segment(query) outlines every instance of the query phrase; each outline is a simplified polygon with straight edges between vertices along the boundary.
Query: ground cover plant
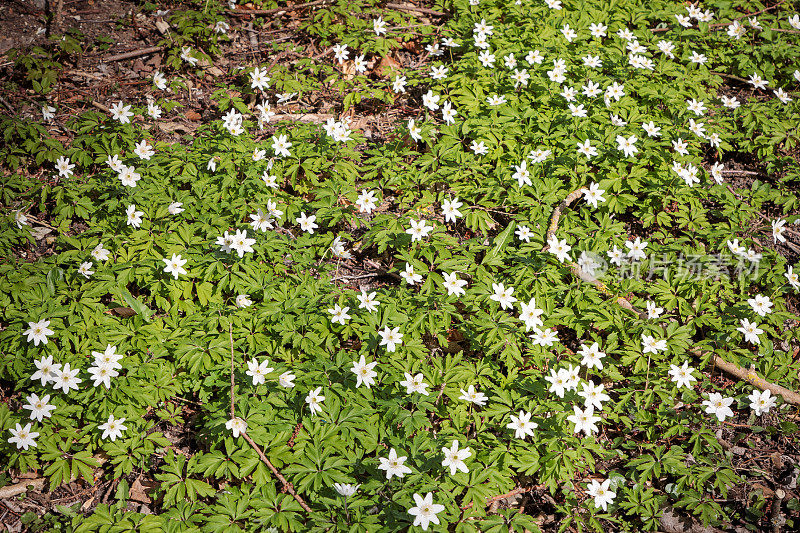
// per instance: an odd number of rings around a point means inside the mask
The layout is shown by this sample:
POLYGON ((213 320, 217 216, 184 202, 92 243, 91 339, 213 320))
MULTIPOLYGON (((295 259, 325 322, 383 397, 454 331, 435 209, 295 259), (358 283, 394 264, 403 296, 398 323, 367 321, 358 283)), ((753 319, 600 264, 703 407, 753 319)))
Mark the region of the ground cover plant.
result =
POLYGON ((12 42, 2 69, 0 287, 0 523, 13 531, 791 531, 800 527, 798 415, 800 376, 798 312, 800 9, 790 2, 669 1, 447 0, 425 5, 370 0, 235 4, 213 1, 132 2, 99 9, 91 2, 61 2, 52 12, 23 1, 0 24, 32 24, 31 41, 12 42))

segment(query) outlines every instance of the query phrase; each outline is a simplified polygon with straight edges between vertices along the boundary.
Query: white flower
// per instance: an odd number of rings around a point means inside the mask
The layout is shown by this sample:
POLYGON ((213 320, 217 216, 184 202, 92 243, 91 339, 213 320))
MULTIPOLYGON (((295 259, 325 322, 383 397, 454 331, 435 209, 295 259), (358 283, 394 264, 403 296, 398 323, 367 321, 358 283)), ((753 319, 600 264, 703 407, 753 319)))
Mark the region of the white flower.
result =
POLYGON ((239 308, 243 308, 251 306, 253 302, 249 298, 249 294, 238 294, 235 299, 235 305, 239 308))
POLYGON ((30 376, 30 380, 34 381, 38 379, 40 380, 42 386, 46 385, 49 381, 54 381, 57 375, 60 371, 61 365, 53 362, 53 356, 44 356, 39 360, 34 360, 37 371, 30 376))
POLYGON ((347 312, 351 308, 347 306, 343 307, 342 308, 339 304, 335 304, 333 309, 328 309, 328 312, 332 315, 331 322, 336 323, 343 325, 352 318, 347 312))
POLYGON ((402 340, 403 334, 399 330, 399 326, 391 329, 387 326, 383 330, 377 331, 381 337, 379 346, 386 346, 387 352, 396 352, 396 346, 402 344, 402 340))
POLYGON ((624 153, 625 157, 629 157, 636 154, 638 152, 638 148, 634 145, 638 138, 635 136, 631 136, 627 138, 619 134, 616 138, 618 145, 618 149, 624 153))
POLYGON ((435 80, 441 80, 445 78, 447 74, 448 70, 444 65, 440 66, 435 66, 431 68, 431 78, 435 80))
POLYGON ((566 239, 559 241, 555 235, 552 235, 547 243, 549 248, 549 252, 555 255, 561 264, 565 261, 569 261, 569 251, 571 250, 571 246, 567 244, 566 239))
POLYGON ((48 342, 47 336, 55 333, 49 329, 50 320, 42 320, 38 322, 28 322, 29 329, 23 332, 23 335, 27 335, 27 341, 29 342, 33 341, 35 346, 37 346, 41 343, 46 345, 48 342))
POLYGON ((655 125, 653 121, 651 121, 642 125, 642 127, 645 131, 650 137, 659 137, 660 133, 661 127, 655 125))
POLYGON ((141 159, 145 160, 149 160, 155 153, 152 147, 148 144, 146 140, 143 140, 135 145, 134 153, 141 159))
POLYGON ((46 103, 41 109, 42 115, 44 121, 49 121, 55 117, 56 108, 46 103))
POLYGON ((130 123, 130 119, 134 114, 130 110, 132 105, 125 105, 121 100, 117 103, 112 105, 109 110, 110 110, 113 119, 118 120, 122 124, 126 124, 130 123))
POLYGON ((606 512, 608 504, 612 503, 617 494, 610 490, 610 479, 607 479, 601 483, 596 480, 592 480, 590 485, 587 488, 587 495, 594 497, 594 504, 597 508, 601 508, 606 512))
POLYGON ((192 55, 192 49, 189 47, 182 47, 182 49, 180 57, 186 62, 193 66, 196 66, 199 60, 192 55))
POLYGON ((800 30, 800 14, 794 14, 794 15, 788 18, 788 21, 791 26, 795 29, 800 30))
POLYGON ((293 388, 294 384, 293 382, 296 377, 294 374, 289 371, 286 371, 279 376, 279 386, 286 388, 293 388))
POLYGON ((594 409, 591 405, 582 410, 577 406, 573 406, 574 414, 567 417, 567 420, 575 424, 574 433, 578 433, 582 431, 588 436, 599 431, 596 422, 600 421, 602 417, 594 416, 594 409))
POLYGON ((486 68, 493 68, 496 58, 497 57, 488 50, 484 50, 478 54, 478 59, 482 66, 486 68))
POLYGON ((405 93, 405 87, 407 80, 405 76, 396 75, 392 83, 392 90, 396 93, 405 93))
POLYGON ((527 168, 527 163, 524 159, 520 164, 514 166, 515 173, 512 175, 512 179, 516 179, 520 188, 524 185, 532 185, 532 182, 530 178, 530 172, 527 168))
POLYGON ((762 78, 759 74, 754 73, 749 76, 748 84, 749 82, 754 88, 758 89, 762 89, 766 88, 767 81, 762 78))
POLYGON ((28 225, 27 218, 24 213, 20 210, 15 212, 14 217, 16 223, 19 229, 20 228, 21 229, 24 225, 28 225))
POLYGON ((790 286, 796 290, 800 290, 800 275, 793 271, 793 267, 789 266, 784 274, 790 286))
POLYGON ((734 400, 734 398, 723 397, 720 393, 710 393, 708 399, 702 402, 706 407, 705 412, 716 416, 719 421, 722 422, 728 417, 732 417, 734 413, 730 407, 734 400))
POLYGON ((236 417, 231 419, 227 421, 225 427, 232 432, 234 438, 238 438, 242 434, 246 433, 248 427, 246 421, 240 418, 236 417))
POLYGON ((517 298, 513 296, 514 288, 510 287, 506 288, 502 283, 498 284, 492 283, 492 288, 494 292, 489 298, 498 302, 502 309, 510 309, 513 307, 513 303, 517 301, 517 298))
POLYGON ((501 105, 507 102, 507 100, 505 96, 499 95, 492 95, 487 98, 487 104, 491 106, 496 106, 501 105))
MULTIPOLYGON (((246 252, 250 253, 255 252, 251 245, 256 243, 255 239, 247 237, 247 230, 237 230, 234 235, 228 237, 230 240, 229 249, 235 250, 241 259, 246 252)), ((217 244, 221 244, 219 239, 223 239, 223 251, 228 251, 224 249, 225 243, 224 239, 225 235, 222 237, 218 238, 217 244)))
POLYGON ((105 385, 106 389, 110 389, 110 384, 111 378, 119 376, 119 374, 115 368, 110 365, 96 362, 96 365, 89 367, 88 371, 91 376, 91 379, 94 381, 93 386, 98 387, 101 383, 105 385))
POLYGON ((346 45, 339 44, 333 46, 334 53, 334 57, 338 60, 339 64, 343 64, 347 60, 349 56, 349 52, 347 49, 346 45))
POLYGON ((135 228, 139 228, 142 222, 142 216, 144 212, 136 210, 136 206, 132 204, 127 207, 126 212, 126 221, 127 225, 131 225, 135 228))
POLYGON ((254 387, 255 386, 266 382, 266 376, 275 369, 269 366, 269 359, 265 360, 259 364, 258 359, 254 358, 247 362, 248 370, 246 371, 246 375, 251 376, 254 387))
POLYGON ((136 187, 137 183, 141 178, 141 175, 135 171, 135 167, 131 166, 122 165, 120 170, 118 174, 118 178, 121 182, 123 186, 132 187, 136 187))
POLYGON ((76 165, 69 162, 71 161, 65 156, 61 156, 56 162, 56 168, 58 171, 60 176, 68 178, 73 174, 73 169, 76 165))
POLYGON ((272 137, 273 142, 272 147, 275 152, 276 156, 281 157, 289 157, 290 155, 289 149, 292 145, 292 143, 288 141, 287 135, 283 134, 272 137))
POLYGON ((424 395, 429 395, 428 391, 426 390, 429 385, 424 381, 424 377, 422 373, 419 373, 412 377, 410 373, 404 373, 405 380, 398 383, 402 386, 405 386, 407 394, 411 394, 415 392, 424 395))
POLYGON ((534 431, 539 425, 530 421, 531 413, 520 410, 518 416, 510 415, 511 421, 506 427, 515 431, 515 438, 524 439, 528 436, 534 436, 534 431))
POLYGON ((65 394, 69 392, 69 390, 78 390, 78 384, 82 382, 82 379, 78 378, 77 376, 80 371, 78 368, 71 369, 68 362, 61 370, 55 371, 55 377, 53 380, 53 385, 54 389, 59 389, 60 387, 65 394))
POLYGON ((446 508, 442 505, 433 503, 433 499, 432 493, 428 492, 424 498, 417 493, 413 494, 416 506, 409 508, 408 513, 415 518, 412 526, 419 526, 426 531, 430 523, 440 524, 438 517, 436 515, 446 508))
POLYGON ((163 73, 159 71, 156 71, 153 76, 153 83, 158 89, 163 90, 167 88, 167 82, 165 77, 163 73))
POLYGON ((358 197, 355 203, 355 205, 359 208, 359 212, 366 213, 368 214, 377 207, 377 204, 374 191, 369 191, 364 189, 358 197))
POLYGON ((442 107, 442 115, 444 123, 452 124, 454 123, 454 119, 457 113, 452 107, 450 102, 446 101, 442 107))
POLYGON ((468 281, 459 279, 457 271, 449 274, 443 272, 444 281, 443 286, 448 290, 448 296, 454 295, 461 296, 467 293, 463 287, 467 286, 468 281))
POLYGON ((533 341, 534 345, 549 347, 553 346, 555 342, 558 342, 558 337, 553 329, 549 328, 542 330, 537 327, 533 327, 533 333, 530 337, 533 341))
POLYGON ((474 385, 470 385, 466 391, 464 389, 460 389, 461 395, 459 399, 476 404, 476 405, 483 406, 486 404, 487 398, 484 394, 476 391, 474 385))
POLYGON ((334 483, 334 487, 337 493, 342 496, 346 498, 351 496, 355 494, 360 486, 360 484, 353 485, 351 484, 334 483))
POLYGON ((414 272, 414 267, 409 263, 407 263, 404 271, 400 273, 401 278, 403 278, 407 284, 412 285, 421 282, 423 278, 420 274, 414 272))
POLYGON ((434 228, 433 226, 427 226, 425 219, 417 221, 410 219, 411 228, 407 229, 406 232, 407 234, 411 235, 412 244, 415 240, 420 240, 428 235, 434 228))
POLYGON ((786 219, 780 219, 771 221, 772 229, 772 233, 775 243, 782 242, 780 243, 786 242, 786 238, 783 234, 786 228, 785 229, 786 219))
POLYGON ((422 140, 421 133, 421 128, 415 124, 414 119, 409 119, 408 124, 409 135, 416 141, 422 140))
POLYGON ((365 73, 367 69, 367 62, 363 54, 355 57, 353 63, 355 71, 359 73, 365 73))
POLYGON ((676 383, 677 388, 685 387, 690 389, 692 386, 692 382, 697 380, 692 374, 695 369, 688 366, 688 361, 684 361, 683 365, 679 366, 672 364, 669 371, 672 381, 676 383))
POLYGON ((604 190, 599 188, 599 184, 593 182, 590 183, 588 188, 582 189, 583 195, 587 203, 591 205, 593 208, 597 208, 598 202, 605 202, 606 200, 603 196, 604 190))
POLYGON ((590 32, 592 36, 599 39, 600 38, 606 37, 607 33, 608 26, 601 23, 592 23, 590 26, 590 32))
POLYGON ((170 203, 167 209, 170 214, 175 215, 179 214, 185 210, 186 209, 182 208, 183 203, 181 202, 173 202, 171 203, 170 203))
POLYGON ((471 144, 470 148, 476 156, 479 155, 484 155, 488 152, 488 148, 483 141, 479 141, 473 140, 471 144))
POLYGON ((576 393, 580 396, 584 398, 584 407, 595 407, 598 411, 602 410, 602 402, 610 400, 610 397, 604 393, 604 384, 595 385, 593 381, 582 382, 583 390, 576 393))
POLYGON ((748 304, 752 307, 753 311, 760 316, 763 317, 772 312, 771 308, 773 304, 768 296, 760 295, 756 295, 755 297, 747 300, 748 304))
POLYGON ((760 344, 760 339, 759 335, 765 332, 761 329, 760 329, 758 324, 755 322, 750 322, 748 319, 744 318, 741 321, 741 327, 737 328, 737 331, 741 332, 745 337, 745 341, 754 344, 760 344))
POLYGON ((98 429, 103 430, 102 439, 110 438, 113 442, 114 441, 123 434, 121 433, 129 428, 122 423, 127 419, 123 418, 115 419, 112 413, 106 423, 98 426, 98 429))
POLYGON ((403 478, 405 474, 413 472, 409 467, 404 465, 404 464, 408 456, 398 456, 395 449, 391 447, 388 458, 379 458, 380 464, 378 468, 386 471, 386 479, 389 480, 395 475, 399 478, 403 478))
POLYGON ((259 67, 255 67, 255 69, 250 72, 251 86, 252 90, 259 90, 259 89, 263 91, 269 88, 269 83, 270 79, 267 75, 267 69, 260 69, 259 67))
POLYGON ((432 111, 435 111, 439 109, 439 105, 438 103, 440 99, 440 95, 434 95, 430 89, 423 97, 423 105, 432 111))
POLYGON ((351 370, 356 376, 357 380, 356 389, 363 384, 369 389, 375 382, 374 378, 379 374, 372 369, 378 364, 377 360, 370 363, 366 363, 365 356, 362 354, 359 361, 353 362, 353 366, 351 370))
POLYGON ((656 302, 648 301, 646 304, 647 309, 648 319, 656 319, 660 317, 664 310, 663 308, 657 306, 656 302))
POLYGON ((91 352, 94 357, 95 365, 99 366, 104 365, 114 369, 121 369, 122 365, 119 362, 125 355, 116 353, 117 346, 108 344, 103 352, 93 351, 91 352))
POLYGON ((586 159, 591 159, 591 157, 598 155, 597 149, 591 145, 590 139, 586 139, 583 143, 579 142, 577 143, 578 153, 582 154, 588 158, 586 159))
POLYGON ((321 395, 322 386, 315 389, 309 392, 305 399, 305 401, 308 405, 312 415, 322 411, 321 403, 324 401, 325 397, 321 395))
POLYGON ((760 416, 765 413, 768 413, 776 404, 776 398, 772 396, 769 390, 765 390, 761 392, 755 390, 747 397, 750 401, 750 407, 754 412, 756 416, 760 416))
POLYGON ((628 248, 627 257, 633 261, 638 260, 642 260, 646 258, 645 249, 649 243, 645 241, 641 241, 640 237, 636 237, 635 241, 626 241, 624 245, 628 248))
POLYGON ((50 395, 46 395, 42 398, 35 394, 31 394, 26 399, 28 403, 22 406, 24 409, 28 409, 31 411, 30 418, 32 420, 42 421, 44 417, 50 418, 52 416, 51 411, 57 408, 53 405, 49 404, 50 395))
POLYGON ((606 354, 599 350, 599 344, 596 342, 589 346, 585 344, 582 344, 580 349, 577 353, 582 356, 581 365, 585 365, 589 369, 596 367, 602 371, 603 367, 602 358, 606 356, 606 354))
POLYGON ((316 215, 312 215, 308 216, 303 212, 301 212, 301 216, 296 219, 296 223, 300 225, 302 231, 306 231, 310 234, 313 234, 315 229, 319 227, 315 222, 316 218, 316 215))
POLYGON ((359 309, 365 308, 369 313, 377 311, 377 306, 381 303, 375 299, 377 294, 376 292, 368 293, 362 286, 360 294, 357 295, 357 299, 359 300, 359 309))
POLYGON ((515 88, 519 87, 520 85, 527 86, 530 76, 526 69, 515 69, 515 70, 511 77, 515 83, 515 88))
POLYGON ((534 235, 528 226, 521 225, 516 228, 515 233, 518 238, 522 241, 526 242, 530 242, 530 238, 534 235))
POLYGON ((13 436, 7 440, 11 444, 16 444, 18 450, 19 449, 28 450, 29 447, 37 447, 35 440, 39 435, 39 433, 31 431, 31 423, 26 424, 23 428, 19 423, 16 423, 16 428, 8 428, 12 435, 13 436))
POLYGON ((464 461, 472 455, 469 447, 463 449, 459 449, 459 444, 457 440, 453 440, 451 448, 443 447, 442 451, 445 457, 442 462, 442 466, 446 468, 450 468, 451 475, 455 475, 458 470, 464 473, 470 472, 464 461))
POLYGON ((170 259, 162 258, 165 264, 164 271, 167 274, 172 274, 175 279, 179 279, 178 278, 180 274, 187 274, 186 269, 182 267, 189 261, 186 259, 182 259, 181 255, 177 254, 173 254, 170 259))
POLYGON ((656 340, 654 336, 642 334, 642 350, 644 354, 651 353, 656 354, 660 351, 664 351, 667 350, 667 344, 666 340, 656 340))

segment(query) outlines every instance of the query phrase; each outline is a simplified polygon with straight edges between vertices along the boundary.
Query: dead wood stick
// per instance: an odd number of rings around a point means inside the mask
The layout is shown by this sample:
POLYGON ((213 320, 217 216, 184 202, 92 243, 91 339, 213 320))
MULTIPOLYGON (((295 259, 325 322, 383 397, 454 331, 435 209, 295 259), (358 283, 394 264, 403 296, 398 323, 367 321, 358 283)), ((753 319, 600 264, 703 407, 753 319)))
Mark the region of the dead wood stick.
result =
POLYGON ((300 9, 322 5, 327 3, 331 0, 316 0, 311 2, 276 8, 259 10, 253 10, 241 9, 227 10, 227 13, 233 15, 249 15, 260 16, 271 15, 282 12, 289 12, 300 9))
POLYGON ((394 9, 415 12, 417 12, 434 16, 446 16, 446 13, 433 10, 426 8, 418 7, 411 5, 404 5, 391 3, 387 3, 385 7, 390 9, 394 9))
MULTIPOLYGON (((800 395, 784 387, 767 381, 759 377, 755 372, 755 368, 745 369, 733 363, 729 362, 714 354, 714 364, 728 374, 739 379, 747 382, 761 390, 769 390, 772 394, 782 396, 785 402, 800 406, 800 395)), ((704 355, 699 351, 692 351, 692 353, 698 356, 704 355)))
POLYGON ((7 499, 26 492, 29 486, 33 486, 35 490, 42 490, 45 480, 42 476, 38 478, 30 479, 26 479, 14 484, 6 486, 0 488, 0 499, 7 499))
MULTIPOLYGON (((312 513, 312 510, 295 490, 293 486, 268 459, 263 451, 244 430, 240 434, 250 445, 256 452, 260 458, 272 472, 275 477, 281 482, 283 489, 294 497, 294 498, 306 512, 312 513)), ((230 411, 231 419, 235 419, 235 386, 234 363, 234 347, 232 323, 229 323, 229 332, 231 356, 231 372, 230 395, 230 411)))
MULTIPOLYGON (((760 390, 768 390, 773 394, 782 396, 785 402, 800 406, 800 395, 791 390, 758 377, 753 366, 748 370, 725 360, 718 355, 713 353, 714 364, 722 370, 732 376, 749 383, 760 390)), ((629 300, 621 296, 615 296, 608 289, 606 285, 584 271, 576 263, 572 262, 568 265, 572 274, 584 281, 593 285, 605 296, 613 298, 614 302, 624 308, 634 312, 643 319, 647 316, 646 312, 636 309, 629 300)), ((551 223, 547 233, 548 238, 555 233, 561 212, 579 196, 580 189, 569 194, 554 211, 551 223)), ((689 352, 696 356, 701 356, 702 352, 696 349, 689 352)))
POLYGON ((150 47, 132 51, 110 56, 101 60, 102 64, 103 63, 118 61, 138 57, 162 51, 164 47, 158 46, 150 47))

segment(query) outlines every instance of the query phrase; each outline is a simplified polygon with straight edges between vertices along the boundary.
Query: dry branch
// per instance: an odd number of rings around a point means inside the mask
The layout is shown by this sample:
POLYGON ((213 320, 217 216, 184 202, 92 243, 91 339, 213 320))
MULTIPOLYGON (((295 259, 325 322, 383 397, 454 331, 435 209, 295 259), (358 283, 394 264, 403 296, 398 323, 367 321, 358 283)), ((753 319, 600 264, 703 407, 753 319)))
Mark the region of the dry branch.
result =
POLYGON ((433 10, 426 8, 418 7, 411 5, 405 5, 399 4, 389 3, 385 5, 386 8, 409 11, 413 12, 417 12, 434 16, 438 16, 442 17, 447 15, 446 13, 433 10))
MULTIPOLYGON (((769 390, 772 394, 782 396, 785 402, 800 406, 800 395, 786 388, 759 378, 753 368, 748 370, 725 360, 713 353, 714 364, 722 370, 732 376, 749 383, 760 390, 769 390)), ((584 281, 593 285, 604 295, 613 299, 616 304, 635 313, 643 319, 647 316, 646 312, 636 309, 629 300, 621 296, 616 296, 609 291, 606 285, 584 271, 575 262, 570 262, 568 266, 573 275, 584 281)), ((569 194, 555 209, 546 235, 548 240, 555 234, 559 220, 564 209, 581 196, 582 192, 580 189, 569 194)), ((690 353, 699 357, 703 354, 698 350, 691 350, 690 353)))
POLYGON ((110 56, 101 60, 101 63, 104 63, 118 61, 142 56, 162 51, 164 47, 158 46, 150 47, 110 56))
POLYGON ((25 479, 17 483, 8 486, 0 487, 0 499, 6 499, 14 497, 27 491, 29 486, 33 486, 34 490, 38 490, 41 491, 45 482, 45 478, 39 477, 40 478, 29 479, 25 479))
POLYGON ((247 15, 262 16, 271 15, 283 12, 289 12, 305 8, 323 5, 329 2, 331 0, 315 0, 315 1, 277 8, 258 10, 239 9, 227 10, 227 13, 233 15, 247 15))

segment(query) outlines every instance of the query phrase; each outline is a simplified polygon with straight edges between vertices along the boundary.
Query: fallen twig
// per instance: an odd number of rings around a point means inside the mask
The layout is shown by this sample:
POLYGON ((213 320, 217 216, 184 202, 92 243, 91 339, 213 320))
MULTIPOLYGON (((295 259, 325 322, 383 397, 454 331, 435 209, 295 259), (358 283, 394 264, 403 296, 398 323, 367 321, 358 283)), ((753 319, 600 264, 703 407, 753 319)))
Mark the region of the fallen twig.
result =
MULTIPOLYGON (((758 377, 753 367, 747 370, 733 363, 726 361, 717 354, 713 354, 714 364, 722 370, 732 376, 748 382, 760 390, 768 390, 773 394, 782 396, 785 402, 800 406, 800 395, 791 390, 758 377)), ((646 312, 636 309, 630 301, 623 297, 613 295, 606 285, 584 271, 575 262, 570 262, 568 266, 573 275, 584 281, 593 285, 605 296, 613 298, 614 302, 624 308, 632 311, 644 319, 648 316, 646 312)), ((572 203, 579 195, 580 190, 571 192, 554 210, 551 223, 547 233, 548 240, 555 233, 562 211, 572 203)), ((704 353, 696 349, 689 352, 699 357, 704 353)))
MULTIPOLYGON (((268 459, 263 451, 253 439, 248 435, 246 431, 239 433, 250 445, 256 452, 260 458, 272 472, 275 477, 281 482, 283 489, 294 497, 294 498, 306 512, 311 513, 312 510, 295 490, 293 486, 268 459)), ((230 408, 230 413, 231 419, 235 419, 235 384, 234 361, 234 346, 232 324, 229 323, 229 331, 231 358, 230 408)))
POLYGON ((315 0, 315 1, 276 8, 257 10, 237 9, 231 10, 227 10, 227 13, 233 15, 249 15, 260 16, 271 15, 283 12, 289 12, 305 8, 318 6, 326 4, 329 0, 315 0))
POLYGON ((32 479, 25 479, 17 483, 8 486, 0 487, 0 499, 7 499, 26 492, 29 486, 33 486, 34 490, 42 490, 46 478, 40 477, 32 479))
POLYGON ((101 59, 101 63, 113 62, 142 56, 162 51, 164 47, 160 46, 154 46, 150 47, 110 56, 106 58, 101 59))
POLYGON ((411 5, 406 5, 390 3, 386 3, 385 7, 391 9, 404 10, 406 11, 417 12, 434 16, 438 16, 442 17, 447 15, 447 13, 437 11, 426 8, 418 7, 411 5))

